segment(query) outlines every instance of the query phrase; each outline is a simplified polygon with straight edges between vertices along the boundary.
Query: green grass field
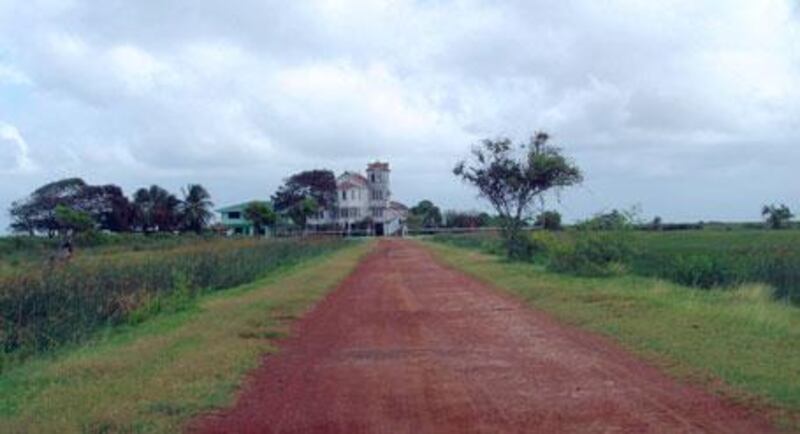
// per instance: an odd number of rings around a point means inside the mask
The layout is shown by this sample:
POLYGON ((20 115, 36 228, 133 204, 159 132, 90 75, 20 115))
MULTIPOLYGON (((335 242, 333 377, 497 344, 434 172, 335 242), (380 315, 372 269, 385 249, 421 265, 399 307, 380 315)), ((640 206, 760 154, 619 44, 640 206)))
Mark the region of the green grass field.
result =
MULTIPOLYGON (((800 230, 783 230, 777 231, 745 229, 729 230, 641 231, 628 230, 617 233, 568 230, 556 233, 534 232, 530 238, 540 240, 538 247, 549 244, 553 246, 570 244, 580 239, 598 238, 601 244, 623 239, 632 252, 621 259, 624 271, 644 276, 661 278, 685 285, 708 289, 712 287, 734 287, 744 283, 764 283, 771 287, 775 298, 800 304, 800 230)), ((451 245, 476 249, 489 253, 501 254, 503 250, 498 234, 485 233, 468 235, 437 235, 432 239, 451 245)), ((532 260, 537 263, 552 265, 552 252, 537 251, 532 260)))
POLYGON ((50 353, 37 356, 0 374, 0 433, 178 433, 188 419, 201 412, 232 404, 236 389, 246 372, 256 367, 262 353, 274 350, 271 342, 287 332, 289 322, 300 315, 351 272, 359 260, 370 248, 369 243, 359 243, 274 270, 267 278, 233 289, 202 295, 187 310, 157 315, 140 324, 113 328, 81 346, 67 346, 50 353))
POLYGON ((700 383, 731 398, 764 408, 778 421, 791 429, 800 429, 800 344, 800 310, 787 304, 775 302, 764 285, 746 285, 736 289, 703 291, 652 278, 629 276, 602 278, 586 278, 549 272, 541 265, 508 262, 498 256, 438 243, 426 243, 438 257, 460 270, 515 294, 537 308, 550 312, 565 322, 612 336, 629 349, 647 358, 677 377, 700 383))

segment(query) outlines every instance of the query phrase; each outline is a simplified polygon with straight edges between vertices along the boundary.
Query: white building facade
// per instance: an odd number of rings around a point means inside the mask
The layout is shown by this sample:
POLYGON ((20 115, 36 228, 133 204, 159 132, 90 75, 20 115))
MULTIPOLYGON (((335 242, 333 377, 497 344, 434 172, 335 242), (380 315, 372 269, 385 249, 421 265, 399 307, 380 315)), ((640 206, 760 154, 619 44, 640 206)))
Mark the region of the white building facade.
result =
POLYGON ((345 172, 337 178, 337 198, 335 207, 322 211, 308 221, 310 226, 318 228, 327 227, 348 232, 363 232, 375 235, 399 235, 404 231, 407 208, 401 204, 391 201, 390 170, 388 163, 376 162, 368 165, 365 176, 359 173, 345 172))

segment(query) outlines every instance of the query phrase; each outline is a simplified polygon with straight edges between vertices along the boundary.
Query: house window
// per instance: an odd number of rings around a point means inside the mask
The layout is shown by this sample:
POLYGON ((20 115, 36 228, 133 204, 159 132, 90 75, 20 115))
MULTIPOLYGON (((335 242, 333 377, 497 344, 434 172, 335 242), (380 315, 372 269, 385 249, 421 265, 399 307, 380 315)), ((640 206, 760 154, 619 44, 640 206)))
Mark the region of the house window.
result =
POLYGON ((229 212, 228 214, 228 218, 232 220, 237 220, 241 218, 241 212, 235 211, 237 212, 229 212))
POLYGON ((374 183, 376 179, 374 173, 371 173, 370 176, 370 181, 374 183))
POLYGON ((346 200, 347 198, 347 194, 346 190, 343 190, 342 193, 342 200, 346 200))

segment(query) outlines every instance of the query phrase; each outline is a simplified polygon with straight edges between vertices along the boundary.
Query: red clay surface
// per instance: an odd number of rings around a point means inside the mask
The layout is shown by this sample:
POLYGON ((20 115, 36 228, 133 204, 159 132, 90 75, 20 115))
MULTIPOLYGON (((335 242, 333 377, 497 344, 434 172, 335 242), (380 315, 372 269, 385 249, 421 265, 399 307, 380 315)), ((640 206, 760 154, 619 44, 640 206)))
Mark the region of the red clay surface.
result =
POLYGON ((769 432, 772 427, 758 416, 695 387, 680 384, 625 351, 608 339, 563 325, 488 286, 437 263, 427 251, 415 243, 400 241, 382 241, 349 278, 294 327, 293 337, 284 341, 279 354, 267 357, 244 388, 234 409, 205 416, 191 424, 190 431, 216 433, 451 433, 576 432, 769 432))

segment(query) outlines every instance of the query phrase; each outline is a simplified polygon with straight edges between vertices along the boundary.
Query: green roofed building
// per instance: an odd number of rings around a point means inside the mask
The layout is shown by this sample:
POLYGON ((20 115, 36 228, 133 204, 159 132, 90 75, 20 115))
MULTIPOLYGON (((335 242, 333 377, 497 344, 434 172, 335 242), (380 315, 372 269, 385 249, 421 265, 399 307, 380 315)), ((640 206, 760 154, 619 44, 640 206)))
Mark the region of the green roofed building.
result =
MULTIPOLYGON (((221 208, 216 211, 221 215, 220 222, 227 230, 227 235, 246 235, 250 236, 254 235, 254 226, 249 220, 245 218, 245 212, 247 208, 251 203, 255 202, 263 204, 272 209, 272 203, 265 201, 252 201, 221 208)), ((262 235, 266 235, 266 231, 263 231, 262 235)))

